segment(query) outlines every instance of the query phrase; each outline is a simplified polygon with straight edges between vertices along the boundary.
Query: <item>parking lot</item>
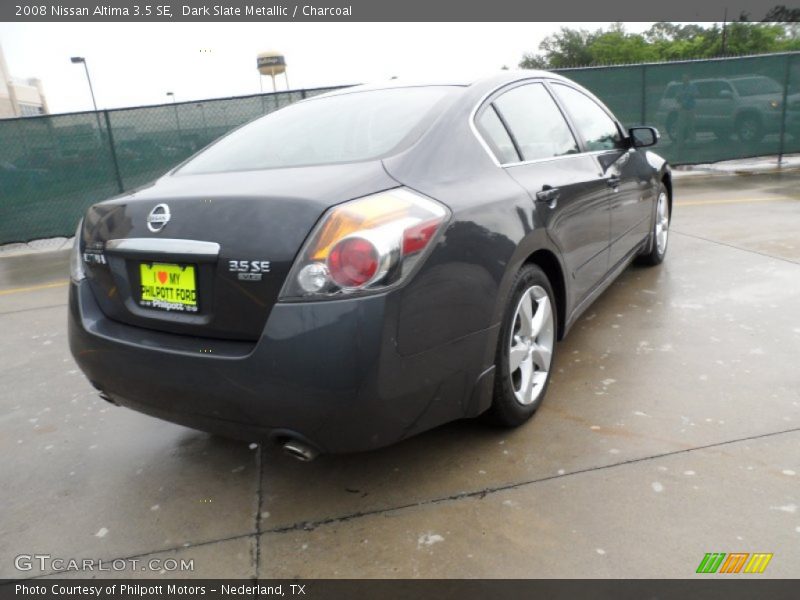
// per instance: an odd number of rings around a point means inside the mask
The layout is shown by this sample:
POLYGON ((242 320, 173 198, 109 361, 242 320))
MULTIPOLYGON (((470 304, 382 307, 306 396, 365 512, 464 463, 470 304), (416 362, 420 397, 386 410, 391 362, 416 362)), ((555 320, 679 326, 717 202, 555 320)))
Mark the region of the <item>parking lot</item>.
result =
POLYGON ((64 559, 193 559, 192 572, 141 571, 141 565, 94 576, 289 577, 691 577, 707 552, 765 552, 775 554, 762 577, 800 577, 800 172, 743 176, 705 175, 678 177, 669 254, 661 268, 631 267, 583 316, 557 351, 555 375, 545 402, 532 422, 516 431, 497 430, 475 421, 451 424, 383 450, 348 456, 326 456, 301 464, 272 448, 231 441, 149 418, 100 400, 70 357, 66 335, 66 252, 0 258, 0 450, 3 456, 0 495, 0 577, 29 577, 52 574, 49 569, 16 570, 13 558, 21 554, 46 554, 64 559))

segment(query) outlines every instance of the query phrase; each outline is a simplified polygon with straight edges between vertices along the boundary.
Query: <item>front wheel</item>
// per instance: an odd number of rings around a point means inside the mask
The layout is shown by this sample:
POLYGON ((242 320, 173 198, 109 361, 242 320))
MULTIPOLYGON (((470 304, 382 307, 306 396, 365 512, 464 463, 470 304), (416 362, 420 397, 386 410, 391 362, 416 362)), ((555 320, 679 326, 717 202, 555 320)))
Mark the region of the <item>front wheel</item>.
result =
POLYGON ((518 273, 513 284, 500 332, 495 364, 495 385, 493 402, 488 415, 495 423, 510 427, 521 425, 531 417, 541 403, 550 380, 555 349, 556 331, 556 318, 555 299, 550 282, 542 270, 537 265, 526 265, 518 273))
POLYGON ((666 254, 669 234, 670 216, 669 200, 668 193, 664 185, 660 184, 658 192, 655 219, 653 229, 651 234, 652 238, 651 248, 649 252, 639 257, 639 263, 654 266, 663 262, 666 254))

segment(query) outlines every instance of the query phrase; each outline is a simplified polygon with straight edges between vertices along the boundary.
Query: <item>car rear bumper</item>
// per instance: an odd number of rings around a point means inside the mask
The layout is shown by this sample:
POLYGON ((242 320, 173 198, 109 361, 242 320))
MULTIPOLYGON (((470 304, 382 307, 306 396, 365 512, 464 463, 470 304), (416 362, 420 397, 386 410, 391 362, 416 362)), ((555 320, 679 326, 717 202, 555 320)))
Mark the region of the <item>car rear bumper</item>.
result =
POLYGON ((397 304, 391 294, 337 301, 275 304, 261 337, 256 343, 223 341, 153 331, 112 321, 103 314, 85 281, 70 286, 69 341, 75 360, 94 386, 120 405, 187 426, 243 439, 300 439, 324 452, 352 452, 384 446, 453 419, 477 415, 489 406, 492 386, 492 371, 486 368, 488 346, 496 330, 490 328, 412 356, 400 356, 395 349, 397 304))

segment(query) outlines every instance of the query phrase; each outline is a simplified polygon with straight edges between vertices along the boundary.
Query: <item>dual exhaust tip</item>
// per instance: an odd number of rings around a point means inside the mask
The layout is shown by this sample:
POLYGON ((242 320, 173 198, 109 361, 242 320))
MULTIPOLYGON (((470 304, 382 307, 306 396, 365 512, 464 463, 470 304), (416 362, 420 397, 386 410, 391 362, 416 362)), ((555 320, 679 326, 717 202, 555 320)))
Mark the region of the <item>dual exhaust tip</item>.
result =
POLYGON ((301 441, 294 439, 292 439, 285 442, 282 446, 282 450, 288 455, 302 462, 309 462, 315 459, 319 452, 311 446, 301 441))
MULTIPOLYGON (((302 462, 309 462, 315 459, 319 453, 315 448, 297 439, 290 439, 282 444, 282 450, 288 455, 302 462)), ((120 406, 112 397, 100 389, 98 396, 105 401, 117 406, 120 406)))

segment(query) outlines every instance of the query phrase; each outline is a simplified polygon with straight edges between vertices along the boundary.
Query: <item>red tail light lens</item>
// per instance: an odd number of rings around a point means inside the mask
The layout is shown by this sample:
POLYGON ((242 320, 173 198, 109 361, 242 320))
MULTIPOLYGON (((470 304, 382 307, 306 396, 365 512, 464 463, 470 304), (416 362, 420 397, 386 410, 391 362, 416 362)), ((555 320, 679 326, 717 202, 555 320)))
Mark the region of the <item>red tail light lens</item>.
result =
POLYGON ((366 239, 351 236, 340 241, 332 248, 328 257, 328 267, 331 279, 339 286, 345 288, 355 288, 365 285, 374 277, 378 270, 380 256, 375 246, 366 239))
POLYGON ((403 255, 405 256, 413 254, 422 250, 426 247, 431 238, 435 235, 441 222, 438 218, 421 223, 405 230, 403 240, 403 255))
POLYGON ((289 275, 281 293, 281 299, 310 299, 383 290, 402 281, 427 254, 437 233, 441 231, 449 216, 449 211, 440 203, 405 188, 397 188, 335 206, 323 217, 307 241, 289 275))

